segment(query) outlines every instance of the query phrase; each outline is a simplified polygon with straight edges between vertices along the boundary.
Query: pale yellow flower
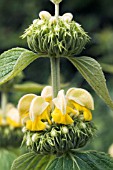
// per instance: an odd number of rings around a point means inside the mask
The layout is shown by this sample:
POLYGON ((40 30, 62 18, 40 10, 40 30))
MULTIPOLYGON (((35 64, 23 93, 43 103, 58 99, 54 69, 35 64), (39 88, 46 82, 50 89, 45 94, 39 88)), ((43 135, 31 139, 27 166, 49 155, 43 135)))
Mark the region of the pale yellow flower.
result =
POLYGON ((49 124, 51 124, 50 117, 50 104, 52 97, 52 88, 50 86, 46 86, 43 90, 41 94, 41 96, 38 96, 33 94, 29 94, 25 95, 19 100, 18 107, 19 112, 21 117, 25 119, 26 117, 26 128, 29 130, 33 131, 37 131, 44 130, 46 127, 46 123, 43 122, 47 121, 46 122, 48 121, 49 124))
POLYGON ((83 89, 79 88, 72 88, 67 91, 66 95, 64 94, 64 90, 60 90, 58 94, 57 98, 53 99, 53 104, 54 102, 55 107, 54 111, 52 113, 52 117, 55 123, 64 124, 72 124, 74 121, 71 115, 77 115, 75 116, 82 115, 83 115, 84 120, 87 121, 91 121, 92 119, 92 115, 90 110, 93 110, 94 108, 94 104, 92 96, 91 97, 90 93, 83 89))
POLYGON ((6 120, 8 125, 15 128, 23 126, 22 125, 20 120, 20 116, 18 111, 17 108, 14 107, 10 109, 7 113, 7 115, 6 120))

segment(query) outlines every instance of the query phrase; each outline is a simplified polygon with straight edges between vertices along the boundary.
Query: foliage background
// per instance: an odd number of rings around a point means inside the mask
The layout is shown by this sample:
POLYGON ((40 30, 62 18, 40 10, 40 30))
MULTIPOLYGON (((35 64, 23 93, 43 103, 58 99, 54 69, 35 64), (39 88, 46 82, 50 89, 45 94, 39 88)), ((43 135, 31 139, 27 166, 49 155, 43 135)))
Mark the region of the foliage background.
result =
MULTIPOLYGON (((103 68, 107 81, 108 87, 113 100, 113 1, 111 0, 78 0, 74 1, 64 0, 61 4, 60 13, 61 15, 66 12, 72 12, 76 21, 79 22, 91 38, 90 42, 86 47, 82 54, 83 55, 91 56, 96 59, 102 64, 103 68)), ((28 48, 26 41, 21 39, 20 37, 25 29, 32 23, 32 20, 37 18, 38 14, 41 10, 45 10, 49 11, 54 16, 54 5, 47 0, 40 0, 42 1, 36 0, 9 0, 11 1, 5 0, 1 0, 0 3, 0 52, 2 52, 16 46, 28 48)), ((95 111, 93 112, 94 122, 96 123, 98 130, 97 135, 93 141, 87 146, 89 150, 89 148, 107 152, 109 147, 113 142, 113 134, 112 130, 113 126, 113 113, 94 92, 72 65, 71 63, 64 59, 61 59, 61 79, 62 83, 72 82, 68 85, 70 86, 86 88, 90 92, 91 92, 94 98, 95 102, 95 111)), ((39 59, 33 63, 24 70, 25 77, 22 81, 33 81, 44 84, 50 83, 50 65, 48 59, 39 59)), ((18 98, 22 95, 19 93, 14 93, 9 95, 9 100, 17 104, 18 98)))

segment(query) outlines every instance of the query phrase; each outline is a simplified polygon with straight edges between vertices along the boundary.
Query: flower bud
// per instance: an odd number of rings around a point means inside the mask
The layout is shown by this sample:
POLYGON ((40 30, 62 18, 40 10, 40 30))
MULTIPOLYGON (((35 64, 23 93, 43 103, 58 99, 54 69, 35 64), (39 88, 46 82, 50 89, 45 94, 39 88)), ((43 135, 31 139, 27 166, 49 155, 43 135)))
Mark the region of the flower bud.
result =
POLYGON ((67 127, 62 127, 62 132, 63 134, 67 134, 69 131, 67 127))
POLYGON ((22 130, 23 133, 26 133, 27 130, 26 127, 23 127, 22 130))
POLYGON ((26 142, 26 145, 29 146, 33 143, 32 142, 30 138, 28 138, 26 142))
POLYGON ((36 19, 34 19, 33 22, 34 25, 38 23, 38 20, 36 19))
POLYGON ((51 17, 49 21, 51 25, 54 24, 58 23, 57 22, 57 18, 54 16, 52 17, 51 17))
POLYGON ((42 20, 38 20, 38 25, 40 26, 44 24, 44 21, 42 20))
POLYGON ((51 14, 49 12, 45 11, 41 11, 39 14, 39 17, 43 20, 49 20, 51 18, 51 14))
POLYGON ((36 134, 33 134, 32 139, 33 142, 36 142, 38 138, 38 134, 34 133, 36 134))
POLYGON ((69 22, 71 22, 73 18, 73 15, 70 13, 65 13, 62 17, 64 21, 69 22))
POLYGON ((56 130, 52 129, 51 134, 52 137, 56 137, 57 135, 57 134, 56 130))
POLYGON ((86 124, 82 122, 81 121, 80 126, 83 130, 84 129, 86 128, 86 124))

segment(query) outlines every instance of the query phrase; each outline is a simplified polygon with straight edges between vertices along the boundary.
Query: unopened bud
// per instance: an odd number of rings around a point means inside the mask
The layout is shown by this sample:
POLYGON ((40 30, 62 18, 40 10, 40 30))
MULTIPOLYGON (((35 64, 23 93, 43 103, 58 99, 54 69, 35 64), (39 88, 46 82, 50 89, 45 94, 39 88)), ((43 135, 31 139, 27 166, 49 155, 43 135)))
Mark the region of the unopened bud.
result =
POLYGON ((57 19, 54 15, 53 17, 51 17, 49 21, 51 25, 52 24, 56 24, 57 23, 57 19))
POLYGON ((62 127, 62 132, 63 134, 67 134, 69 131, 67 127, 62 127))
POLYGON ((87 128, 86 127, 85 123, 81 122, 80 125, 81 128, 83 129, 87 128))
POLYGON ((27 138, 26 145, 29 146, 33 143, 32 142, 30 138, 28 140, 27 138))
POLYGON ((22 131, 24 134, 27 130, 27 128, 25 127, 24 128, 23 126, 22 131))
POLYGON ((62 17, 64 21, 69 22, 71 22, 73 18, 73 15, 70 13, 65 13, 62 17))
POLYGON ((51 134, 52 137, 56 137, 57 135, 57 134, 56 130, 52 129, 51 134))
POLYGON ((41 11, 39 14, 39 17, 43 20, 49 20, 51 18, 51 14, 49 12, 45 11, 41 11))
POLYGON ((33 142, 36 142, 38 138, 38 134, 33 134, 32 139, 33 142))
POLYGON ((38 23, 38 20, 36 19, 34 19, 33 22, 34 25, 38 23))
POLYGON ((38 20, 38 23, 36 23, 40 26, 44 24, 44 21, 42 20, 38 20))

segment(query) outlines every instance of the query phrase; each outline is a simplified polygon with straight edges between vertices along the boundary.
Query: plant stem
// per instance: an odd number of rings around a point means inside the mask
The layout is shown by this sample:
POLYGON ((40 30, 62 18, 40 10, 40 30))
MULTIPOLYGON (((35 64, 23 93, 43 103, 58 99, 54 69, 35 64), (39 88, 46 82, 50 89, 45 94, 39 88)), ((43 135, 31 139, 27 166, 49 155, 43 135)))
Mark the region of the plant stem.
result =
POLYGON ((60 58, 56 58, 52 57, 50 58, 51 66, 51 74, 52 82, 53 94, 53 98, 55 98, 57 96, 58 92, 60 89, 60 58))
POLYGON ((6 116, 6 112, 7 98, 7 93, 3 91, 1 94, 1 108, 3 112, 3 117, 5 120, 6 116))
POLYGON ((55 4, 55 17, 58 18, 59 14, 59 4, 55 4))
MULTIPOLYGON (((53 94, 53 98, 55 98, 57 96, 58 92, 60 89, 60 58, 51 57, 50 59, 51 65, 51 76, 52 82, 53 94)), ((59 12, 59 4, 55 4, 55 16, 58 20, 59 12)))

